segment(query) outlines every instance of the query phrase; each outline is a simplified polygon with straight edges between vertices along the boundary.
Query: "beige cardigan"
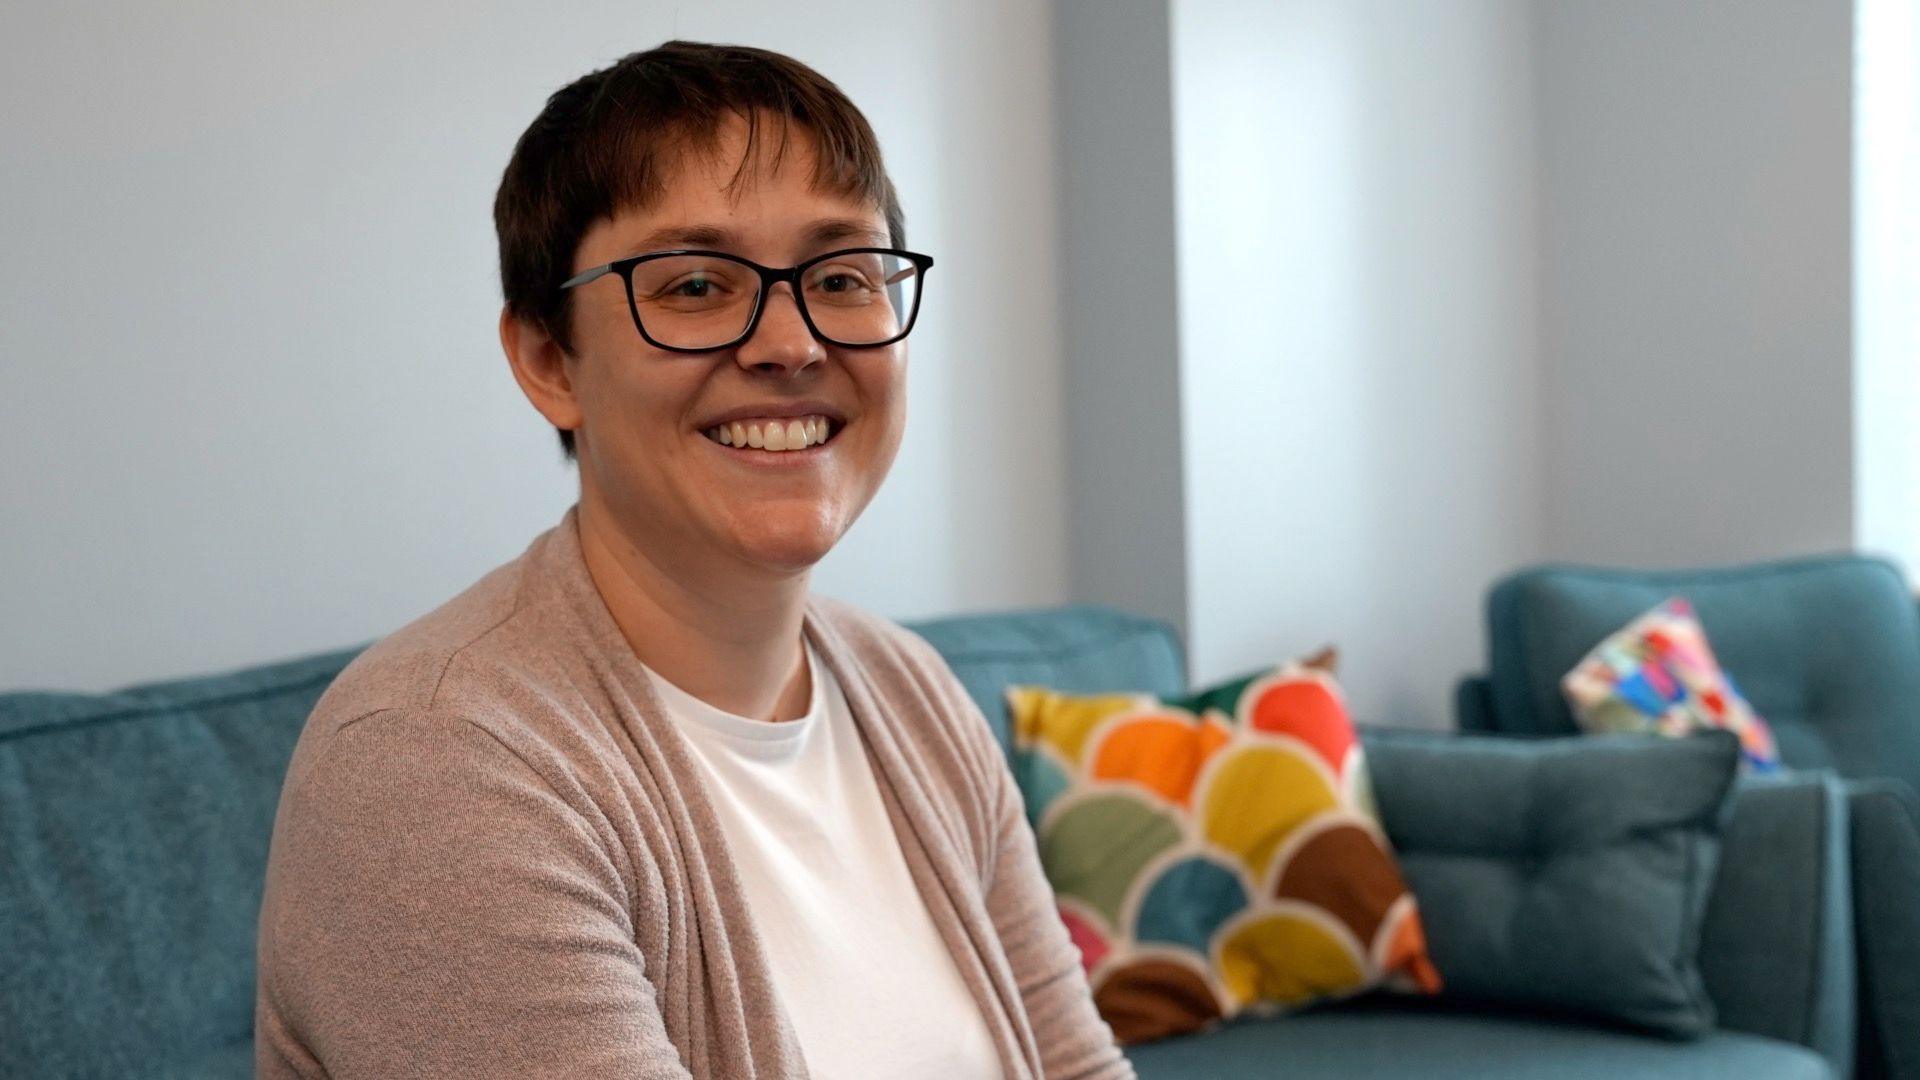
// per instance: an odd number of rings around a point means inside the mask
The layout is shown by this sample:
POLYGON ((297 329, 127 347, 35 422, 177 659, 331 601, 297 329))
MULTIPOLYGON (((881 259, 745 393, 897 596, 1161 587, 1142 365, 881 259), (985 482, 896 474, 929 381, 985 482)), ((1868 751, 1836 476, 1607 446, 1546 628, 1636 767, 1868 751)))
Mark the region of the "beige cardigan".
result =
MULTIPOLYGON (((259 1077, 802 1078, 806 1071, 693 761, 589 576, 581 555, 575 506, 518 557, 357 657, 322 696, 297 742, 275 819, 259 932, 255 1062, 259 1077)), ((1076 953, 1055 911, 1015 786, 985 720, 943 660, 920 636, 843 602, 809 596, 802 627, 844 687, 911 874, 994 1037, 1007 1078, 1114 1078, 1134 1075, 1094 1008, 1076 953)))

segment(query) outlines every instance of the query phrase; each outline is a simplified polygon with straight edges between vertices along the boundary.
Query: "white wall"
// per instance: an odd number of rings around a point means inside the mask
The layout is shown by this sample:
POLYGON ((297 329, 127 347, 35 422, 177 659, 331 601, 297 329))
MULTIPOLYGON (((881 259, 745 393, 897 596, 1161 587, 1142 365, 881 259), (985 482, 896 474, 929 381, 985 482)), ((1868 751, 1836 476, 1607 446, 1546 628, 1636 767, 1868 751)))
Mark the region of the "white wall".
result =
POLYGON ((1019 0, 951 5, 605 2, 553 5, 503 2, 272 6, 220 3, 40 5, 10 9, 0 41, 0 138, 9 162, 0 213, 0 554, 0 686, 94 688, 245 664, 368 640, 427 610, 519 551, 572 501, 577 486, 548 429, 515 387, 493 335, 498 296, 489 203, 513 141, 553 88, 626 52, 676 36, 749 43, 789 52, 836 79, 875 124, 906 205, 912 245, 939 258, 913 344, 908 438, 886 488, 816 575, 815 588, 900 617, 1065 598, 1058 330, 1050 288, 1054 209, 1046 10, 1019 0))
POLYGON ((1915 0, 1859 0, 1855 17, 1854 204, 1854 489, 1855 541, 1860 547, 1896 558, 1918 584, 1920 576, 1920 3, 1915 0))
POLYGON ((1560 558, 1645 565, 1719 564, 1845 547, 1853 540, 1853 456, 1850 303, 1850 184, 1851 6, 1846 0, 1621 0, 1607 3, 1555 0, 1537 7, 1536 61, 1541 163, 1541 336, 1547 440, 1546 511, 1548 549, 1560 558))
POLYGON ((1453 679, 1481 663, 1480 598, 1494 575, 1537 556, 1540 535, 1534 343, 1532 115, 1526 5, 1516 0, 1410 4, 1395 0, 1177 0, 1173 5, 1173 85, 1190 643, 1195 679, 1210 680, 1335 642, 1356 715, 1367 721, 1445 727, 1453 679))

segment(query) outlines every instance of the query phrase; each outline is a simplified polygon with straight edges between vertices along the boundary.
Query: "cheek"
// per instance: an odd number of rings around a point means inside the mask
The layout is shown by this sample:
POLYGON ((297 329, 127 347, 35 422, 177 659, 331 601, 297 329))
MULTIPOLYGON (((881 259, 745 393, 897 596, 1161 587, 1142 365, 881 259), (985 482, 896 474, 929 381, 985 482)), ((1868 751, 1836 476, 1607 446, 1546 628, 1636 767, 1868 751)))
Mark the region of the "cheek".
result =
POLYGON ((873 365, 866 373, 870 406, 875 417, 882 421, 877 442, 881 455, 890 462, 903 440, 908 408, 906 357, 901 354, 873 365))
POLYGON ((871 408, 889 411, 897 415, 903 415, 906 403, 907 373, 907 361, 905 351, 888 350, 882 353, 863 358, 867 362, 855 368, 856 377, 862 384, 862 391, 871 408))

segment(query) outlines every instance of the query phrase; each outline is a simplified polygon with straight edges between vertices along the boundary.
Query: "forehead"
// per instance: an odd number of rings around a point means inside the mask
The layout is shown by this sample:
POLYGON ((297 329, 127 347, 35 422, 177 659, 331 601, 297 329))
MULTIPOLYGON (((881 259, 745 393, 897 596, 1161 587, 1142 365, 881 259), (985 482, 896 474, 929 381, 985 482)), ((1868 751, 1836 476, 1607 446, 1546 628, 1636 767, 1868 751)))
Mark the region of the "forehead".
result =
POLYGON ((708 145, 684 145, 655 158, 658 182, 654 197, 614 215, 621 232, 636 238, 685 246, 727 246, 725 242, 746 231, 801 230, 803 242, 842 240, 852 243, 883 245, 889 242, 883 214, 873 200, 815 181, 817 157, 813 136, 798 124, 783 125, 780 121, 762 119, 750 145, 746 122, 730 114, 708 145))

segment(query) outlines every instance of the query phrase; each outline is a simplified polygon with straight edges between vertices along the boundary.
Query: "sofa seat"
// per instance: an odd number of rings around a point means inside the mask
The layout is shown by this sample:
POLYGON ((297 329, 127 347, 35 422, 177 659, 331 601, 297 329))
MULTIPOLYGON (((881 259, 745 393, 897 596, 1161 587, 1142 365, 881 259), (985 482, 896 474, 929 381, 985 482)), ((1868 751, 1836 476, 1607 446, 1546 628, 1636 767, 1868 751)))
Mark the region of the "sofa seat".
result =
POLYGON ((1802 1046, 1762 1037, 1717 1030, 1696 1041, 1675 1042, 1629 1031, 1508 1014, 1484 1013, 1422 1005, 1338 1006, 1270 1019, 1242 1018, 1200 1037, 1178 1037, 1130 1047, 1127 1052, 1142 1080, 1256 1080, 1260 1078, 1359 1080, 1417 1075, 1426 1080, 1670 1080, 1676 1076, 1696 1080, 1832 1080, 1834 1073, 1823 1057, 1802 1046))
POLYGON ((150 1070, 134 1074, 149 1080, 247 1080, 255 1075, 253 1042, 250 1038, 244 1041, 204 1051, 183 1062, 169 1063, 152 1063, 150 1070))

